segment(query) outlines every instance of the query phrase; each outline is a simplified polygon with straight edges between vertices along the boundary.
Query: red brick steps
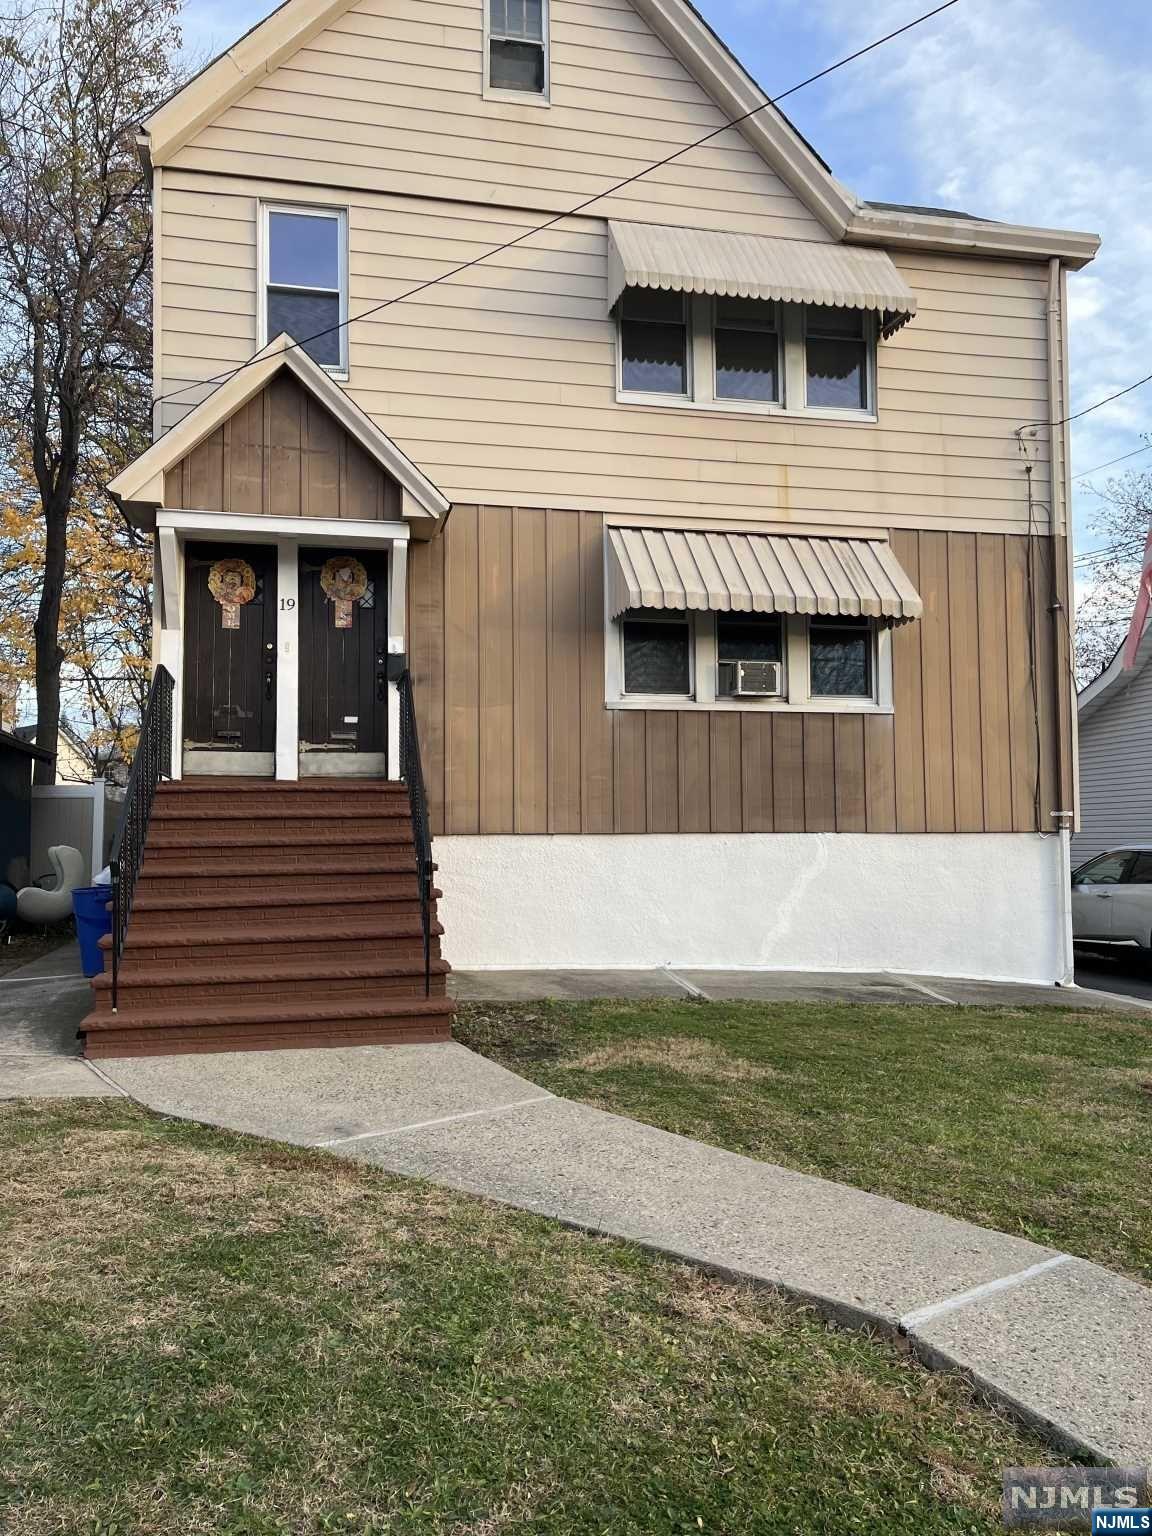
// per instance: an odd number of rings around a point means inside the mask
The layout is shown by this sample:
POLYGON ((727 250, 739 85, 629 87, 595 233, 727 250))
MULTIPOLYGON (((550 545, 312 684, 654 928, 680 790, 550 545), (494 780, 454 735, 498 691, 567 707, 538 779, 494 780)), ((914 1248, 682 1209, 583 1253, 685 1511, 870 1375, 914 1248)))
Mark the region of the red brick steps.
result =
POLYGON ((94 980, 94 1009, 81 1025, 88 1056, 135 1055, 449 1039, 454 1005, 445 993, 449 966, 440 957, 441 926, 431 909, 429 974, 426 996, 423 937, 409 804, 405 787, 380 781, 303 781, 295 784, 200 779, 159 786, 120 967, 118 1013, 112 1014, 110 974, 94 980))
POLYGON ((213 1051, 303 1048, 356 1044, 423 1043, 451 1039, 452 1004, 443 998, 366 998, 343 1001, 299 1001, 289 1004, 235 1004, 222 1011, 219 1006, 170 1008, 137 1014, 122 1010, 115 1015, 90 1015, 85 1022, 85 1053, 89 1058, 196 1053, 213 1051))

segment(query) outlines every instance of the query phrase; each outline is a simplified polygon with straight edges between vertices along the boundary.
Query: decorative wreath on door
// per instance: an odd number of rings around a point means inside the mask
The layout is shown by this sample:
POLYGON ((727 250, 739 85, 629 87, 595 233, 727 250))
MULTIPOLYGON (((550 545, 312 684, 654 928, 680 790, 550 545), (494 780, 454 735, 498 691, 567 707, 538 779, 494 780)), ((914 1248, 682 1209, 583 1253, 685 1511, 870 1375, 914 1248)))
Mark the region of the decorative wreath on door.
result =
POLYGON ((326 596, 332 600, 334 607, 334 624, 336 628, 351 628, 353 619, 353 605, 367 594, 368 578, 364 565, 356 558, 349 556, 337 556, 327 560, 321 570, 320 585, 326 596))
POLYGON ((208 590, 221 607, 223 628, 235 629, 239 627, 239 609, 252 601, 256 594, 257 580, 253 569, 247 561, 239 557, 229 557, 216 560, 208 571, 208 590))

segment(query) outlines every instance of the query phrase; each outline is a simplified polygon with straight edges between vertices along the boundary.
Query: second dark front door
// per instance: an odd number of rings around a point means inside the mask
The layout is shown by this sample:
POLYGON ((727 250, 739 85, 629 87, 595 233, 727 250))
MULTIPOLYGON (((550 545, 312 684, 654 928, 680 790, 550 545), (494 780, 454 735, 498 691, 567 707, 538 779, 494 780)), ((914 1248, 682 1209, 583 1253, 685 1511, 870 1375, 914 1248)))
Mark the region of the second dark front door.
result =
MULTIPOLYGON (((302 754, 343 754, 379 757, 387 751, 387 616, 386 555, 363 551, 318 548, 301 551, 300 582, 300 734, 302 754)), ((364 759, 365 770, 383 771, 383 764, 364 759)))

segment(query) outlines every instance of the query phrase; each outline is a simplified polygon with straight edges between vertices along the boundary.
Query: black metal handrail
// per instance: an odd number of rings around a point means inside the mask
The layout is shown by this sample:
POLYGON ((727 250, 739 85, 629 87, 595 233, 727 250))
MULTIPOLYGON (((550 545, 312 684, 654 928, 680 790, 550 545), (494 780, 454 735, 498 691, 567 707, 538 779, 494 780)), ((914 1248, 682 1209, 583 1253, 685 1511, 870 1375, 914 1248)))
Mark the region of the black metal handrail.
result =
POLYGON ((425 979, 425 995, 430 996, 431 907, 433 866, 427 802, 420 752, 417 724, 410 673, 406 669, 398 679, 400 730, 400 773, 408 792, 420 899, 425 979))
POLYGON ((159 665, 152 680, 109 862, 113 908, 111 958, 111 1011, 117 1012, 119 971, 135 887, 143 857, 146 838, 156 787, 162 778, 171 778, 173 677, 165 667, 159 665))

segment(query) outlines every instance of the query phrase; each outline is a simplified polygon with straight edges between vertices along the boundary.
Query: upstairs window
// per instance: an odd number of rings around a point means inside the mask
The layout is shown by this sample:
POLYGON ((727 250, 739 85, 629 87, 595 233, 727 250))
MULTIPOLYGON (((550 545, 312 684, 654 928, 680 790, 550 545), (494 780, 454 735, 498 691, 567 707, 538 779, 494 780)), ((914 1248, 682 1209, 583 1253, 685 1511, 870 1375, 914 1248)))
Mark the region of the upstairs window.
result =
POLYGON ((686 395, 688 390, 689 333, 687 324, 685 295, 679 293, 648 289, 630 289, 623 295, 621 317, 621 376, 623 389, 652 394, 686 395))
POLYGON ((714 311, 715 392, 717 399, 748 400, 775 403, 781 399, 780 341, 777 305, 761 301, 720 296, 715 299, 714 311))
POLYGON ((807 306, 805 332, 806 402, 809 407, 864 411, 869 409, 870 373, 865 315, 860 311, 821 306, 807 306))
POLYGON ((546 0, 488 0, 487 88, 493 91, 523 93, 543 98, 548 89, 547 22, 546 0))
POLYGON ((632 286, 622 292, 616 308, 619 351, 618 396, 650 404, 680 403, 737 411, 809 413, 835 418, 870 417, 875 414, 876 319, 865 311, 632 286))
POLYGON ((332 371, 344 372, 347 365, 346 331, 347 297, 345 246, 345 216, 342 210, 267 207, 264 245, 266 261, 263 344, 285 331, 320 365, 332 371))

